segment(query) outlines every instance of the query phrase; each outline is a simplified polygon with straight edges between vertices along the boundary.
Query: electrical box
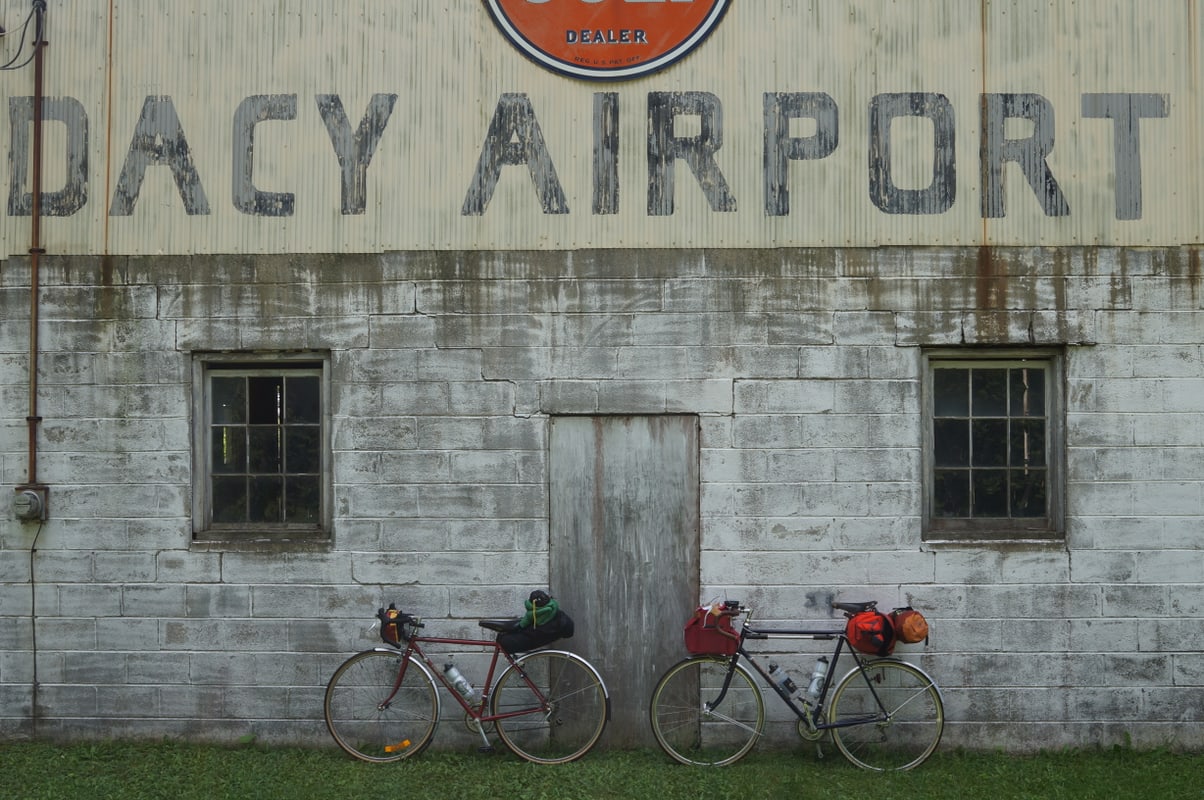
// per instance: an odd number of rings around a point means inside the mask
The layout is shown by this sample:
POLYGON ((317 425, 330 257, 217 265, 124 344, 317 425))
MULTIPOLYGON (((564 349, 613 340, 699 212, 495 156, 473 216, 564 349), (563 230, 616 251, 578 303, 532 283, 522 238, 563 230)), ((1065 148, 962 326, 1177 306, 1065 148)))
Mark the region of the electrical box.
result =
POLYGON ((12 503, 13 512, 20 521, 43 521, 47 518, 48 492, 47 487, 37 487, 26 486, 17 488, 12 503))

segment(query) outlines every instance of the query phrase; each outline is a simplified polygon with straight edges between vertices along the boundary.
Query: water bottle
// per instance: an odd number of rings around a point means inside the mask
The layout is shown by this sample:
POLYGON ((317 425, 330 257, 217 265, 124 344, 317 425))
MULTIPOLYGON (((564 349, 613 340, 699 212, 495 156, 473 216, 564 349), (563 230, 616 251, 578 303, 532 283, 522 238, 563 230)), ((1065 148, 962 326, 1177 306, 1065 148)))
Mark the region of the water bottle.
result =
POLYGON ((771 679, 789 695, 794 695, 797 691, 797 687, 785 669, 781 668, 775 663, 771 662, 768 673, 771 679))
POLYGON ((449 683, 455 688, 457 692, 467 700, 471 702, 476 701, 476 690, 465 676, 455 667, 453 663, 449 662, 444 666, 444 673, 449 683))
POLYGON ((813 703, 818 699, 829 665, 828 660, 824 657, 820 657, 816 662, 815 666, 811 675, 811 679, 806 692, 806 700, 813 703))

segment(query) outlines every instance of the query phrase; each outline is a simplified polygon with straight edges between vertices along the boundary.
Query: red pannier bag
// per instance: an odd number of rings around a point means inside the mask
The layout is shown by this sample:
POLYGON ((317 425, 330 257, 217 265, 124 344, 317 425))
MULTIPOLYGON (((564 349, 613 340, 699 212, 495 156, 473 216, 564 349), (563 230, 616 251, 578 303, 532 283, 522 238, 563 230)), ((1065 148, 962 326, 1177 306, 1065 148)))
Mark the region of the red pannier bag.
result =
POLYGON ((872 609, 854 614, 848 621, 846 627, 846 635, 851 646, 862 653, 883 657, 892 654, 896 639, 891 621, 888 616, 876 610, 872 609))
POLYGON ((734 628, 731 615, 716 611, 711 607, 704 606, 697 609, 684 628, 684 637, 686 649, 693 655, 732 655, 736 653, 739 641, 739 635, 734 628))

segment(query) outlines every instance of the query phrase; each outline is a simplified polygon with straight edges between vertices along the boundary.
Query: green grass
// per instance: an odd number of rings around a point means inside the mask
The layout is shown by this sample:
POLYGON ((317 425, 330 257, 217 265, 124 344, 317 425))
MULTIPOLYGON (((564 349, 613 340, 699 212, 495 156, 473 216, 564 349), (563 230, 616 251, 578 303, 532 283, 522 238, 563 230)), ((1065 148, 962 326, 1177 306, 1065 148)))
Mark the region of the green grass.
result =
POLYGON ((572 800, 580 798, 656 800, 742 798, 865 798, 869 800, 934 800, 1087 798, 1169 800, 1201 797, 1204 754, 1177 754, 1166 751, 1139 752, 1123 749, 1050 753, 1025 757, 1000 754, 940 753, 910 773, 881 775, 863 772, 846 763, 834 749, 821 761, 811 753, 753 754, 730 768, 704 769, 677 765, 658 752, 596 752, 571 765, 541 766, 526 763, 503 751, 490 755, 431 752, 392 766, 357 763, 336 751, 113 742, 63 745, 11 741, 0 745, 0 796, 10 800, 104 800, 122 798, 181 800, 307 800, 311 798, 461 800, 572 800))

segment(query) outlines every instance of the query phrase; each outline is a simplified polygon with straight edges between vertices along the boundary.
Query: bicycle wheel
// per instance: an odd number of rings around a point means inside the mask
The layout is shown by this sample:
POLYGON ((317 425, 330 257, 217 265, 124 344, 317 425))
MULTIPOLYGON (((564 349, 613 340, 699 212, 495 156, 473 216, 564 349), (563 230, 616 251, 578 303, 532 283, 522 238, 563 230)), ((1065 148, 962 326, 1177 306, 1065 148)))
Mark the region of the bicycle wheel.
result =
POLYGON ((335 670, 326 688, 324 706, 326 724, 335 741, 344 751, 361 760, 371 762, 392 762, 415 755, 423 750, 431 740, 439 717, 439 700, 434 681, 426 667, 416 659, 408 659, 400 652, 388 650, 370 650, 353 655, 335 670))
POLYGON ((742 665, 737 664, 726 692, 716 705, 731 663, 726 657, 697 656, 685 659, 669 669, 654 688, 650 708, 650 720, 655 738, 667 754, 683 764, 719 766, 732 763, 744 756, 753 747, 763 730, 765 714, 763 697, 753 678, 742 665))
POLYGON ((926 760, 936 748, 942 735, 944 722, 943 703, 938 689, 930 677, 919 668, 894 660, 880 660, 864 664, 864 674, 856 668, 843 677, 834 692, 829 721, 839 726, 833 729, 835 742, 846 758, 862 768, 878 771, 911 769, 926 760))
POLYGON ((495 720, 496 730, 503 743, 517 755, 531 762, 546 764, 569 762, 582 756, 594 746, 600 737, 609 717, 609 700, 604 684, 595 669, 581 657, 564 651, 537 651, 523 656, 501 673, 495 685, 491 701, 492 715, 511 715, 495 720))

